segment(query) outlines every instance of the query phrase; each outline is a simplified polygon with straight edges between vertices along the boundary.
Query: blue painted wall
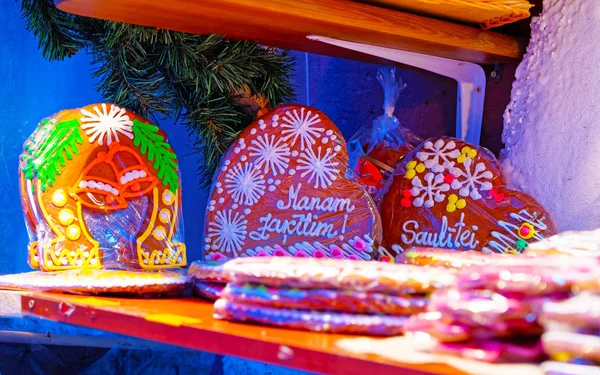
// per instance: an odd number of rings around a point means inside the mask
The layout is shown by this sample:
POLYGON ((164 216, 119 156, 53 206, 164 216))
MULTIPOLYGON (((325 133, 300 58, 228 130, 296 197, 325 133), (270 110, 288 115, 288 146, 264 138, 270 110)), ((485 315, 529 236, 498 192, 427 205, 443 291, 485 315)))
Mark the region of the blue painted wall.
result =
MULTIPOLYGON (((17 180, 18 157, 25 138, 33 132, 39 120, 62 109, 78 107, 101 101, 101 97, 94 91, 94 83, 90 77, 91 67, 88 58, 83 52, 65 62, 50 63, 43 59, 37 47, 37 41, 25 28, 25 24, 20 15, 20 2, 4 0, 0 4, 0 119, 0 251, 0 273, 28 271, 26 260, 27 239, 20 202, 17 180)), ((367 124, 382 113, 382 92, 375 76, 377 66, 363 63, 295 52, 297 62, 295 82, 297 89, 297 102, 314 106, 324 111, 338 126, 346 137, 350 137, 356 129, 367 124)), ((454 129, 456 86, 452 80, 417 70, 401 70, 401 74, 408 86, 401 95, 396 114, 402 123, 423 137, 453 133, 454 129)), ((184 222, 186 242, 188 246, 188 259, 193 260, 201 258, 203 220, 208 192, 199 189, 196 171, 198 157, 191 152, 186 134, 183 128, 166 119, 159 124, 169 135, 172 145, 178 153, 183 181, 184 222)))

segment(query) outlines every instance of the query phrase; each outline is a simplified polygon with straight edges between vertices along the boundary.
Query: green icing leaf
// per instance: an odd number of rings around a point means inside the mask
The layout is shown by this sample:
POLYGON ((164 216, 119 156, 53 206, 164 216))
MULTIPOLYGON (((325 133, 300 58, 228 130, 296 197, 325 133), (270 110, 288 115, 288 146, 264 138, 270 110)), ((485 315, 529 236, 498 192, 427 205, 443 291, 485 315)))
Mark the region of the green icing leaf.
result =
MULTIPOLYGON (((30 155, 27 159, 26 164, 22 169, 27 179, 32 179, 37 176, 40 181, 42 190, 45 191, 49 186, 53 186, 57 177, 60 173, 60 168, 66 166, 67 160, 71 160, 74 154, 80 153, 77 146, 83 144, 83 140, 79 128, 79 119, 67 120, 69 121, 58 122, 43 140, 38 147, 32 144, 26 145, 26 151, 30 155)), ((50 123, 47 121, 41 123, 42 128, 50 123)))
POLYGON ((179 179, 177 171, 176 155, 160 133, 157 126, 134 119, 132 129, 134 136, 133 142, 135 146, 140 148, 140 152, 147 157, 148 161, 153 162, 153 166, 157 171, 157 177, 162 180, 164 185, 168 185, 170 190, 175 191, 179 188, 179 179))

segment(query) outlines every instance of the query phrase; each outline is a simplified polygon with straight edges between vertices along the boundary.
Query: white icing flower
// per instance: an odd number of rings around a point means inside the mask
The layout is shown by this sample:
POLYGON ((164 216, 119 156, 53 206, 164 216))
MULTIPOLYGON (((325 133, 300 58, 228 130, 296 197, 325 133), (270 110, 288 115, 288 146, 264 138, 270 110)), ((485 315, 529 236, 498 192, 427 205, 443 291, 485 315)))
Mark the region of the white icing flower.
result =
POLYGON ((302 150, 313 145, 316 144, 315 138, 320 138, 322 132, 326 129, 314 126, 321 123, 318 113, 311 117, 311 112, 310 110, 305 113, 305 108, 301 108, 299 114, 297 108, 292 111, 287 111, 283 117, 281 127, 283 128, 281 132, 284 141, 288 141, 291 137, 290 145, 294 146, 298 138, 300 139, 300 146, 302 150))
POLYGON ((106 145, 111 145, 114 136, 114 141, 119 141, 119 133, 133 140, 132 127, 132 122, 124 109, 111 104, 109 112, 105 103, 101 104, 102 110, 97 106, 93 107, 95 114, 84 109, 81 109, 81 112, 84 116, 80 119, 82 123, 81 127, 89 137, 89 142, 92 143, 97 139, 98 145, 103 145, 106 136, 106 145))
POLYGON ((263 167, 263 171, 266 175, 270 169, 275 177, 278 173, 283 174, 289 165, 290 157, 290 149, 283 139, 279 139, 275 140, 275 135, 271 135, 270 140, 268 134, 264 134, 263 137, 259 136, 251 141, 251 146, 248 147, 249 155, 256 158, 256 164, 258 168, 263 167))
POLYGON ((332 182, 337 179, 339 172, 338 166, 340 162, 333 162, 332 160, 335 155, 330 148, 327 148, 325 153, 322 157, 322 147, 318 147, 316 155, 313 147, 307 147, 299 157, 297 169, 299 171, 303 171, 300 176, 303 177, 309 175, 307 182, 311 183, 314 178, 314 188, 326 188, 332 185, 332 182))
POLYGON ((232 210, 228 210, 227 213, 224 211, 218 211, 215 216, 215 221, 208 224, 208 236, 212 241, 213 245, 223 252, 229 254, 233 253, 237 256, 239 251, 241 251, 247 234, 247 226, 248 220, 245 220, 245 216, 237 212, 234 215, 232 210))
POLYGON ((413 202, 414 207, 419 207, 424 206, 427 208, 433 207, 436 202, 442 202, 445 198, 445 194, 442 193, 449 191, 450 187, 447 183, 444 182, 444 176, 440 174, 435 175, 434 173, 430 172, 425 175, 423 179, 425 183, 423 183, 417 175, 411 181, 413 186, 411 190, 411 194, 416 197, 413 202))
POLYGON ((260 172, 259 168, 252 163, 247 162, 243 164, 235 164, 226 174, 224 180, 225 184, 225 188, 235 203, 250 206, 258 202, 258 201, 265 191, 265 184, 264 177, 260 172))
POLYGON ((464 171, 461 176, 453 181, 452 187, 455 189, 459 189, 459 194, 464 197, 470 196, 472 199, 477 200, 482 198, 482 197, 479 191, 487 191, 492 189, 492 184, 489 180, 493 178, 492 172, 487 170, 485 164, 482 162, 477 163, 473 169, 473 160, 470 158, 466 158, 463 164, 464 166, 464 171))
POLYGON ((439 139, 434 143, 429 141, 425 142, 421 151, 417 153, 417 158, 424 163, 425 167, 436 173, 444 172, 444 165, 446 162, 450 162, 460 156, 460 151, 456 149, 456 145, 454 141, 450 141, 445 144, 443 139, 439 139))

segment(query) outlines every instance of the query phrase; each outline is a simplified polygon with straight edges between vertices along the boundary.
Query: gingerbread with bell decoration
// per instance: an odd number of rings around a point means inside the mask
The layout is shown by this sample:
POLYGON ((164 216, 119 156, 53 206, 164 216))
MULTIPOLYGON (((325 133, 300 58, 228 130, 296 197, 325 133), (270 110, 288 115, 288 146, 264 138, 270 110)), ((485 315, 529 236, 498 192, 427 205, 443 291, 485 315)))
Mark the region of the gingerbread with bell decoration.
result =
POLYGON ((41 122, 33 134, 26 142, 20 160, 20 182, 23 208, 30 238, 29 262, 32 267, 47 271, 111 268, 148 270, 186 266, 186 249, 183 238, 180 179, 176 155, 168 142, 164 132, 144 118, 116 105, 102 103, 61 112, 41 122))
POLYGON ((486 253, 521 253, 529 243, 540 240, 557 232, 548 212, 533 198, 525 193, 508 189, 502 172, 494 155, 483 147, 472 145, 454 138, 443 137, 430 139, 422 143, 404 159, 384 188, 380 196, 380 209, 384 231, 385 256, 393 257, 413 247, 425 247, 480 251, 486 253))

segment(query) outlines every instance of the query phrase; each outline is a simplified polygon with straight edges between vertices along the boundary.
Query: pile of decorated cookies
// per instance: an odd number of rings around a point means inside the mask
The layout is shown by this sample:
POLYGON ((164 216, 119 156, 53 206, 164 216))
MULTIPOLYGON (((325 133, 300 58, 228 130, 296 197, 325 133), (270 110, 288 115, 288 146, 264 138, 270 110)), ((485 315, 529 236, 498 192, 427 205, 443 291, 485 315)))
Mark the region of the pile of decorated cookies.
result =
POLYGON ((40 271, 17 275, 0 276, 0 288, 149 297, 185 295, 193 284, 198 295, 215 302, 215 318, 323 332, 364 334, 384 336, 405 334, 430 337, 432 350, 487 361, 538 361, 550 356, 554 361, 546 366, 591 366, 599 364, 597 298, 600 261, 598 232, 552 236, 556 232, 549 214, 530 196, 508 188, 494 156, 484 148, 447 137, 412 142, 402 138, 402 128, 387 114, 366 132, 352 140, 351 154, 340 131, 320 110, 297 105, 282 106, 257 119, 241 133, 224 156, 215 176, 207 207, 202 247, 205 261, 192 263, 186 275, 187 255, 182 222, 183 203, 176 156, 163 131, 145 119, 115 105, 101 104, 59 113, 42 122, 27 141, 20 162, 20 186, 29 238, 29 264, 40 271))

